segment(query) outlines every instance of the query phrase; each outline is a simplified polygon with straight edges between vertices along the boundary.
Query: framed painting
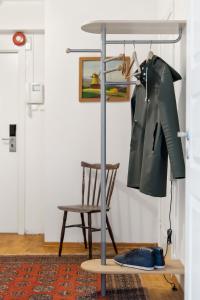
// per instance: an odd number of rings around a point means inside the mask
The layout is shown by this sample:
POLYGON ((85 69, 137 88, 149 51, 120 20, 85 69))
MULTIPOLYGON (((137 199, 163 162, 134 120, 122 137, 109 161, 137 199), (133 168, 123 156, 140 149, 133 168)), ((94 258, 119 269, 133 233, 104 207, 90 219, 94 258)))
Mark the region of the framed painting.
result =
MULTIPOLYGON (((100 100, 100 57, 80 57, 79 60, 79 102, 99 102, 100 100)), ((122 86, 110 86, 106 87, 106 94, 110 98, 106 101, 113 102, 129 101, 130 97, 130 86, 122 86)), ((124 82, 126 81, 121 72, 122 71, 115 71, 106 75, 106 80, 113 82, 124 82)), ((107 70, 112 69, 118 67, 122 61, 118 60, 107 62, 107 70)), ((126 57, 126 61, 129 66, 130 63, 130 57, 126 57)))

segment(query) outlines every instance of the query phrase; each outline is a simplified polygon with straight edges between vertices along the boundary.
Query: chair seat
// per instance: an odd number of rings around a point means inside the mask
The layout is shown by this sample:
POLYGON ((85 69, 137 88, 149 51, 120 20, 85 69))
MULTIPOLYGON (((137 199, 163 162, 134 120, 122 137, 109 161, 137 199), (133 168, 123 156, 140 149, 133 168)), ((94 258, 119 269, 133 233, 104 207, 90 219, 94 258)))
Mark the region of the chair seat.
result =
MULTIPOLYGON (((84 205, 71 205, 67 206, 58 206, 58 209, 65 211, 75 212, 84 213, 100 212, 101 210, 101 206, 84 205)), ((108 206, 106 210, 109 211, 109 210, 108 206)))

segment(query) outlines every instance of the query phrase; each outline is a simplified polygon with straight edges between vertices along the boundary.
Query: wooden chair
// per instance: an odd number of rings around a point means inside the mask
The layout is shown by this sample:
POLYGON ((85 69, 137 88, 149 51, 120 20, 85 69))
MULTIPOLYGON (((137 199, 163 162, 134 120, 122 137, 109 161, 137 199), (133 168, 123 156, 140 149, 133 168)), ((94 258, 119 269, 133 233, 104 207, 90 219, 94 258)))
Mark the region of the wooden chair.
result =
MULTIPOLYGON (((101 193, 100 184, 100 178, 101 168, 100 164, 91 164, 84 162, 80 162, 83 169, 82 182, 82 202, 80 205, 58 206, 58 208, 64 212, 61 233, 59 249, 59 256, 61 256, 63 243, 65 232, 65 228, 70 228, 75 227, 82 228, 83 235, 85 247, 87 250, 86 228, 88 231, 89 257, 90 260, 92 257, 92 232, 100 231, 102 229, 92 227, 92 214, 96 213, 100 213, 101 209, 100 204, 101 193), (67 216, 68 212, 80 213, 81 220, 81 224, 77 224, 71 225, 66 226, 67 216), (87 212, 88 218, 88 226, 85 225, 85 221, 84 216, 87 212)), ((111 210, 110 209, 110 205, 116 177, 117 171, 120 164, 106 164, 106 197, 107 211, 111 210)), ((113 234, 111 226, 107 215, 106 218, 107 229, 109 233, 116 254, 118 253, 113 234)))

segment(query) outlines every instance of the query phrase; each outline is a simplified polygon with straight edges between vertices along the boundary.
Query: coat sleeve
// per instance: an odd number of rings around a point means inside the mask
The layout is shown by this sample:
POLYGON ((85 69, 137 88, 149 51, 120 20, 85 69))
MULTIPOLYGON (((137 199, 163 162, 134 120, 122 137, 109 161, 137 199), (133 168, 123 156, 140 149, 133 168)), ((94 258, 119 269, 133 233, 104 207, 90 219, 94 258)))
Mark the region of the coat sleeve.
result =
POLYGON ((171 171, 173 179, 185 178, 185 167, 181 139, 177 137, 177 133, 179 130, 179 125, 177 109, 175 94, 172 76, 170 71, 166 64, 163 70, 162 77, 161 75, 160 91, 158 101, 160 116, 161 123, 165 138, 171 167, 171 171))

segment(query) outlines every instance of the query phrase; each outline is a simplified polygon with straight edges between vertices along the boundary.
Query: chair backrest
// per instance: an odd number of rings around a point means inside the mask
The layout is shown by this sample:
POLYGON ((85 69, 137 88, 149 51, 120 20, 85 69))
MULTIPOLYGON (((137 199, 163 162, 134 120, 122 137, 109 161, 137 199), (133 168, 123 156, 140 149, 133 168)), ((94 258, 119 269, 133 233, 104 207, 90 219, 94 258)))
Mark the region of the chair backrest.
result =
MULTIPOLYGON (((101 165, 99 164, 92 164, 85 162, 81 162, 81 165, 83 169, 82 184, 82 205, 86 205, 99 206, 100 202, 101 194, 101 184, 100 180, 101 174, 101 165)), ((110 204, 114 187, 117 171, 120 165, 119 163, 115 164, 107 164, 106 167, 106 203, 109 208, 110 204)))

